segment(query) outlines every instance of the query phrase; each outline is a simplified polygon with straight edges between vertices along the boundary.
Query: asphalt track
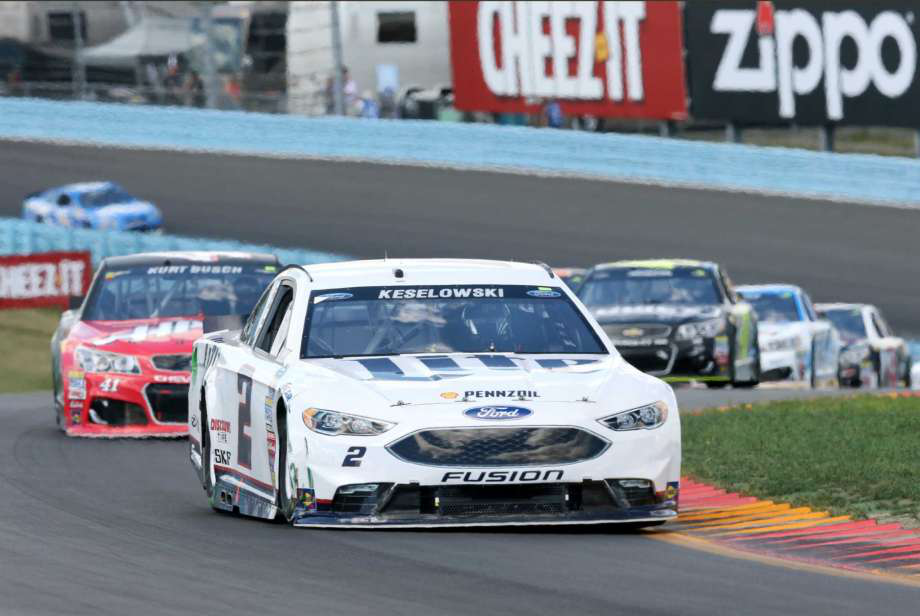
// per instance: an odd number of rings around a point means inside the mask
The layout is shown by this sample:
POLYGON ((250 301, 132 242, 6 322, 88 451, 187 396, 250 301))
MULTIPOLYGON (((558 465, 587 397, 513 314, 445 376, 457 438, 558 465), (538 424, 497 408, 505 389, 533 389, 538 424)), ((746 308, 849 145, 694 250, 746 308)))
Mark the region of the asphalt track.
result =
MULTIPOLYGON (((660 539, 668 533, 625 533, 609 528, 574 530, 408 532, 312 531, 215 514, 207 505, 186 457, 187 442, 66 440, 53 426, 49 395, 0 396, 0 614, 372 613, 385 614, 701 614, 916 614, 920 589, 781 567, 691 549, 660 539)), ((225 237, 367 256, 481 256, 575 265, 628 256, 686 256, 721 260, 738 282, 790 281, 806 285, 818 300, 868 300, 880 304, 896 327, 909 330, 916 322, 912 304, 920 263, 912 254, 920 212, 894 209, 598 182, 359 164, 113 150, 0 142, 0 215, 17 215, 23 194, 61 182, 103 178, 117 180, 163 207, 170 232, 225 237)), ((709 393, 689 391, 691 405, 710 400, 709 393)))

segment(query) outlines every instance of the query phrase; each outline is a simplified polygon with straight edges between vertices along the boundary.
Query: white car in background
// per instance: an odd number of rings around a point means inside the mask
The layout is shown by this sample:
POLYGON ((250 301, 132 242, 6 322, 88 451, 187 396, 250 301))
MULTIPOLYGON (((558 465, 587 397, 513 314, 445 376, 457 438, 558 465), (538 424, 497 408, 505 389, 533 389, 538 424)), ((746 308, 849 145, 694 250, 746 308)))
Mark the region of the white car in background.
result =
POLYGON ((849 303, 828 303, 815 305, 819 314, 833 323, 844 343, 840 364, 840 384, 855 387, 881 388, 911 387, 913 380, 911 350, 906 340, 895 335, 877 307, 869 304, 849 303))
POLYGON ((780 381, 801 384, 814 388, 836 386, 838 378, 838 368, 841 343, 838 333, 829 321, 819 318, 808 295, 799 286, 784 284, 741 285, 735 290, 747 302, 753 306, 758 316, 759 327, 758 336, 761 354, 761 381, 780 381))
POLYGON ((561 280, 544 266, 479 260, 383 260, 286 267, 267 289, 241 331, 208 334, 196 341, 189 397, 190 458, 213 508, 263 518, 281 516, 295 526, 388 527, 626 523, 652 526, 676 517, 680 470, 680 420, 673 390, 661 380, 641 373, 622 359, 591 315, 561 280))

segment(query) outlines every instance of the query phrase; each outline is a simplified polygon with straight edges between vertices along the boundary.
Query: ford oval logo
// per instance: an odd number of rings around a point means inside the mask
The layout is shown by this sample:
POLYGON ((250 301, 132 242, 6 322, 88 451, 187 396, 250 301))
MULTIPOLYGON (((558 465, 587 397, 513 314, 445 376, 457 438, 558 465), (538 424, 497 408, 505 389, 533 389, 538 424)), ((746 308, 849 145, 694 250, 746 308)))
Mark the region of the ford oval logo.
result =
POLYGON ((520 419, 532 415, 533 412, 529 409, 515 406, 487 406, 472 408, 465 411, 464 415, 475 419, 488 420, 499 420, 520 419))

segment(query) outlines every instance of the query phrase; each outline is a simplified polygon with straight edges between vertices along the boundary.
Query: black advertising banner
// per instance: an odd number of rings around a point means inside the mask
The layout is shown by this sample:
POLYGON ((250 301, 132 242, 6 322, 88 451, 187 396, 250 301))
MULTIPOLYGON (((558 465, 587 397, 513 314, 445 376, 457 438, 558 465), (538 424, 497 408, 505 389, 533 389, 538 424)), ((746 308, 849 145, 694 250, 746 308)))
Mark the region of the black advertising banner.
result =
POLYGON ((731 120, 740 124, 779 124, 794 123, 802 125, 843 124, 920 127, 920 89, 917 62, 920 21, 920 3, 908 1, 849 2, 841 1, 804 2, 706 1, 695 0, 684 4, 687 57, 692 116, 697 118, 731 120))

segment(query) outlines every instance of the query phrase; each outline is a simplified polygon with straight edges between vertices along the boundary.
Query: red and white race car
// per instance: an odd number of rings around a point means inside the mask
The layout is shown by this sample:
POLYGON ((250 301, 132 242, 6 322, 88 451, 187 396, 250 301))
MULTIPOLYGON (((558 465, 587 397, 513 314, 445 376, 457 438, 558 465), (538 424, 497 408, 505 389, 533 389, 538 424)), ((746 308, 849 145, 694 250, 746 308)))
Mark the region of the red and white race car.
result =
POLYGON ((276 257, 265 254, 218 252, 162 252, 104 259, 80 308, 64 312, 51 341, 55 415, 58 424, 68 435, 104 437, 184 436, 187 432, 187 395, 193 342, 206 331, 238 327, 280 268, 276 257))

